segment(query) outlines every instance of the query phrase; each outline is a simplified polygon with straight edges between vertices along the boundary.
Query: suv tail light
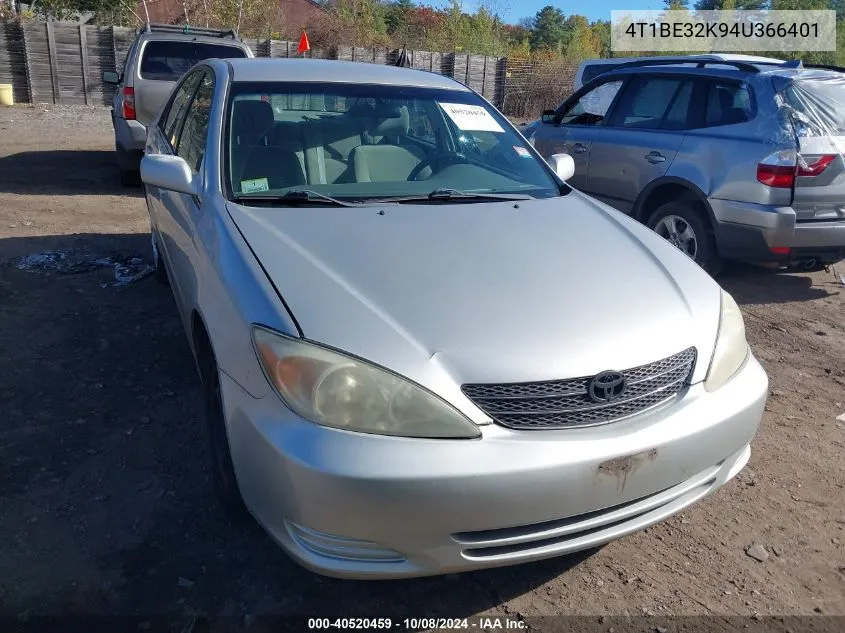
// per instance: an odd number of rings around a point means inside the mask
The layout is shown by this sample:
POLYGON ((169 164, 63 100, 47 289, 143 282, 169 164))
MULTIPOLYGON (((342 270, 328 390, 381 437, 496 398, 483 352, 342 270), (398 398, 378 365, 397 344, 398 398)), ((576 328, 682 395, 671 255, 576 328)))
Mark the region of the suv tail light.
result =
POLYGON ((783 150, 769 155, 757 164, 757 180, 767 186, 779 188, 790 188, 794 186, 796 177, 814 177, 820 175, 835 158, 837 154, 827 154, 819 156, 811 163, 799 164, 796 152, 792 150, 783 150))
POLYGON ((811 177, 820 175, 836 157, 836 154, 829 154, 827 155, 823 155, 819 157, 812 163, 808 164, 805 166, 799 166, 798 173, 798 177, 805 177, 809 176, 811 177))
POLYGON ((124 87, 121 92, 122 98, 122 117, 127 120, 136 120, 134 87, 124 87))
POLYGON ((757 180, 763 184, 771 187, 780 188, 791 188, 794 184, 797 167, 797 156, 795 150, 783 150, 774 153, 767 156, 758 163, 757 170, 757 180))

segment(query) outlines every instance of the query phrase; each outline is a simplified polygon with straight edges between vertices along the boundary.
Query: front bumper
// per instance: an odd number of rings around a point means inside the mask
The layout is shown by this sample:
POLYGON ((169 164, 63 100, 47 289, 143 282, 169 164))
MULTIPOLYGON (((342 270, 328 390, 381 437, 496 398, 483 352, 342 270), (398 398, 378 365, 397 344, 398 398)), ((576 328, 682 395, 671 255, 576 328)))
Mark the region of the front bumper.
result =
POLYGON ((732 201, 711 199, 710 203, 717 221, 716 234, 718 251, 722 257, 751 262, 767 262, 788 263, 794 261, 815 260, 822 264, 835 263, 845 258, 845 220, 798 222, 794 209, 787 207, 775 207, 732 201))
POLYGON ((594 547, 656 523, 716 490, 743 468, 750 454, 749 445, 761 421, 769 379, 751 354, 736 377, 715 393, 705 393, 701 384, 693 386, 676 402, 620 422, 598 427, 557 431, 512 431, 493 425, 485 426, 480 440, 427 440, 381 437, 329 429, 297 419, 272 395, 255 400, 225 375, 221 375, 230 444, 241 493, 254 516, 296 561, 323 575, 354 578, 414 577, 528 562, 594 547))

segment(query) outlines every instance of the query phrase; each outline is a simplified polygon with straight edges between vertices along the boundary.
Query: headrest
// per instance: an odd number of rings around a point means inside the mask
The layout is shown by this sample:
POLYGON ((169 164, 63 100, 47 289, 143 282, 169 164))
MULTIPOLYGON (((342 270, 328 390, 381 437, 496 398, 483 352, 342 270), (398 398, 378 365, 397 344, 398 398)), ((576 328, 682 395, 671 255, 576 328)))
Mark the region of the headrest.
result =
POLYGON ((270 129, 274 123, 274 118, 272 108, 269 102, 261 100, 243 100, 234 102, 232 130, 237 145, 255 145, 270 129))
POLYGON ((369 134, 375 137, 382 136, 407 136, 409 129, 409 112, 407 106, 403 106, 387 112, 380 108, 376 108, 375 118, 371 127, 369 130, 369 134))
POLYGON ((376 115, 374 106, 365 101, 356 100, 356 101, 347 111, 347 115, 361 119, 373 119, 376 115))
POLYGON ((721 108, 725 110, 733 108, 734 102, 734 96, 729 90, 725 89, 718 89, 717 92, 721 108))

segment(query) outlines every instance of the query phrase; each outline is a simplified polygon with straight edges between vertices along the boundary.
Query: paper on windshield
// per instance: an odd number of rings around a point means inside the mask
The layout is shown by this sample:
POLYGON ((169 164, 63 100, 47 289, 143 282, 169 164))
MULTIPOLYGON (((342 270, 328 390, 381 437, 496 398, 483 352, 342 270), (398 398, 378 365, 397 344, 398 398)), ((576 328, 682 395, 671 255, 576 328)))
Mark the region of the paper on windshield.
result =
POLYGON ((491 132, 504 133, 504 130, 493 117, 487 109, 482 106, 461 104, 445 103, 439 103, 440 106, 460 130, 465 131, 487 131, 491 132))
POLYGON ((245 180, 241 181, 241 192, 245 194, 269 191, 268 178, 258 178, 260 179, 245 180))

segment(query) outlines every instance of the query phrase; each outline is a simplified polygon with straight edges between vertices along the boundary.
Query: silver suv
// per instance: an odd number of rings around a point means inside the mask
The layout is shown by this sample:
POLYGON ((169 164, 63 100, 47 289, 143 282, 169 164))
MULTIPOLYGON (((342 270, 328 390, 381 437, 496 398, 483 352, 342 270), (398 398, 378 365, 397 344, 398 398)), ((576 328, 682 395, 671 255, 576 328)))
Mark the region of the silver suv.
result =
POLYGON ((115 146, 121 181, 125 185, 139 184, 140 180, 138 172, 146 140, 147 127, 165 102, 177 80, 196 63, 209 58, 235 58, 254 57, 251 49, 237 37, 236 32, 172 25, 155 25, 147 24, 137 35, 126 56, 123 72, 103 72, 103 82, 117 85, 112 108, 112 119, 115 135, 115 146))
POLYGON ((529 124, 522 132, 545 158, 562 152, 572 155, 577 168, 569 184, 640 220, 687 253, 712 275, 718 272, 724 259, 773 263, 815 269, 845 259, 845 166, 841 150, 845 140, 845 75, 837 70, 805 67, 800 62, 770 63, 730 61, 704 57, 694 58, 647 60, 623 65, 590 81, 554 111, 546 111, 541 120, 529 124))

